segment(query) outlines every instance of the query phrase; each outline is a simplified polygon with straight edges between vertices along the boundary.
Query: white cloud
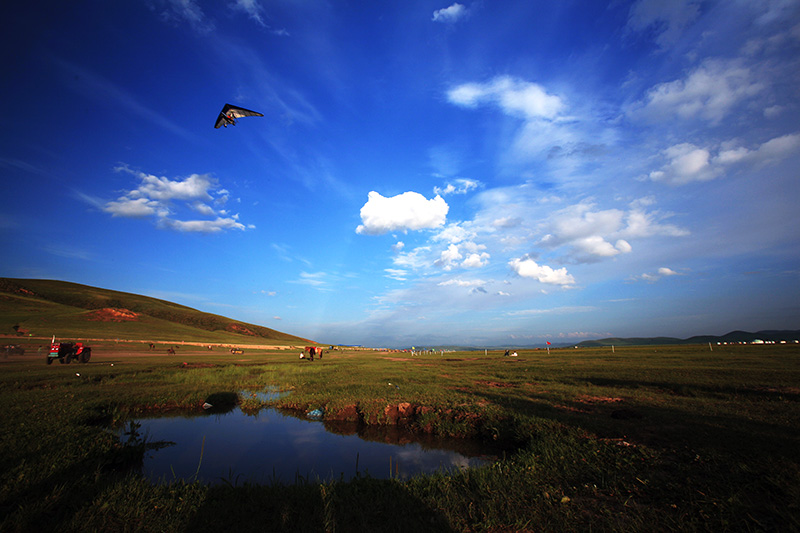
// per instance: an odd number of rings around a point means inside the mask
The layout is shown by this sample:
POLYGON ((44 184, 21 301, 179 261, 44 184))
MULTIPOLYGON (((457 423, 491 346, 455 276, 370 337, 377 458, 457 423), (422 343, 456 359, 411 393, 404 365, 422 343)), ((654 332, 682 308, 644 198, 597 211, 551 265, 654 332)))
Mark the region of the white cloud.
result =
POLYGON ((449 206, 439 195, 429 200, 419 193, 413 192, 408 192, 392 197, 386 198, 372 190, 368 195, 368 201, 361 209, 360 213, 363 224, 357 227, 356 232, 360 234, 379 235, 391 231, 400 231, 430 229, 444 225, 449 206))
POLYGON ((468 230, 458 223, 452 223, 454 224, 449 224, 432 238, 433 242, 442 241, 450 243, 459 243, 463 241, 472 239, 476 236, 473 231, 468 230))
POLYGON ((180 20, 188 22, 198 31, 202 33, 206 33, 212 31, 214 27, 213 23, 209 21, 202 10, 194 0, 169 0, 168 3, 171 7, 171 10, 162 12, 162 17, 167 20, 180 20))
POLYGON ((488 253, 484 252, 479 254, 477 253, 470 253, 465 259, 462 263, 461 266, 465 268, 480 268, 486 266, 490 257, 488 253))
POLYGON ((231 5, 234 9, 242 11, 248 15, 252 19, 264 27, 265 24, 262 17, 262 6, 255 0, 235 0, 231 5))
POLYGON ((437 286, 449 286, 454 285, 460 287, 467 287, 471 288, 476 287, 481 287, 486 286, 487 282, 483 280, 465 280, 457 278, 453 278, 438 283, 437 286))
POLYGON ((190 220, 186 221, 178 220, 173 220, 165 217, 159 220, 159 226, 184 232, 216 233, 225 230, 233 229, 244 230, 245 226, 233 218, 219 218, 212 220, 190 220))
POLYGON ((438 187, 434 187, 434 193, 438 195, 459 194, 465 194, 472 190, 477 189, 480 185, 480 181, 463 178, 459 178, 449 182, 448 182, 444 188, 438 187))
POLYGON ((197 212, 207 216, 213 216, 217 213, 207 204, 199 202, 195 202, 192 207, 197 212))
POLYGON ((645 281, 651 283, 655 282, 664 277, 679 276, 683 274, 677 272, 670 268, 666 267, 660 267, 656 273, 644 273, 638 276, 630 278, 633 281, 645 281))
POLYGON ((448 91, 447 95, 450 102, 457 105, 468 107, 474 107, 483 103, 491 103, 497 105, 507 114, 521 117, 529 120, 545 118, 550 120, 555 119, 565 106, 561 98, 555 95, 548 94, 544 88, 537 84, 520 80, 507 76, 503 76, 486 83, 469 83, 460 85, 448 91))
POLYGON ((447 249, 441 252, 440 258, 433 263, 445 270, 451 270, 459 260, 463 258, 462 254, 458 251, 458 246, 454 244, 450 244, 447 249))
POLYGON ((685 78, 659 84, 648 91, 645 102, 641 102, 631 109, 631 114, 635 116, 639 115, 652 120, 670 120, 676 116, 683 119, 703 118, 716 125, 729 114, 737 104, 754 96, 765 90, 766 84, 761 81, 739 60, 728 60, 708 59, 685 78))
POLYGON ((406 270, 400 269, 395 269, 387 268, 383 270, 386 272, 386 277, 400 281, 406 281, 408 273, 406 270))
POLYGON ((409 268, 415 270, 423 269, 430 266, 433 262, 432 255, 434 254, 430 246, 421 246, 406 252, 400 252, 393 259, 394 265, 405 268, 409 268))
POLYGON ((714 161, 721 164, 729 164, 743 162, 770 163, 784 158, 792 154, 796 154, 800 148, 800 133, 796 133, 774 138, 762 144, 755 149, 751 150, 743 147, 730 148, 721 150, 714 161))
POLYGON ((517 258, 510 260, 509 265, 513 271, 523 278, 530 278, 539 281, 540 283, 558 285, 564 287, 569 287, 575 284, 574 277, 568 273, 566 268, 554 269, 545 265, 540 265, 531 259, 525 259, 517 258))
POLYGON ((571 260, 583 263, 591 263, 623 253, 630 253, 633 248, 628 239, 649 237, 654 235, 683 236, 688 234, 687 230, 662 222, 668 215, 653 211, 646 211, 645 207, 650 205, 651 199, 645 198, 632 201, 628 210, 618 209, 597 210, 594 202, 586 201, 564 208, 554 213, 541 226, 545 235, 538 240, 538 244, 552 250, 563 246, 567 248, 567 255, 571 260))
POLYGON ((116 217, 122 217, 141 218, 155 215, 159 209, 161 203, 143 198, 138 198, 134 199, 125 197, 121 197, 117 201, 108 201, 102 209, 116 217))
POLYGON ((455 3, 448 7, 440 9, 433 13, 432 21, 446 23, 452 23, 464 17, 467 13, 467 11, 463 4, 455 3))
POLYGON ((590 256, 605 257, 611 257, 623 252, 630 252, 631 248, 630 244, 623 240, 618 241, 619 248, 614 246, 600 236, 594 235, 576 240, 573 244, 577 250, 590 256))
POLYGON ((797 153, 800 148, 800 133, 793 133, 774 138, 765 142, 753 150, 739 145, 737 141, 722 142, 715 155, 710 148, 702 148, 689 143, 683 143, 666 148, 661 154, 669 160, 660 169, 650 172, 648 179, 675 185, 684 185, 692 182, 707 181, 721 176, 729 166, 741 163, 769 164, 797 153))
MULTIPOLYGON (((135 171, 123 165, 114 170, 128 173, 139 179, 139 186, 126 192, 116 200, 107 202, 102 206, 103 210, 115 217, 139 218, 156 217, 158 227, 184 232, 216 233, 225 230, 235 229, 244 230, 246 226, 238 221, 238 215, 226 216, 227 212, 223 210, 218 213, 204 201, 215 200, 211 190, 216 186, 216 181, 207 174, 194 174, 182 179, 172 179, 165 177, 159 177, 139 171, 135 171), (213 218, 206 220, 177 220, 170 218, 171 208, 176 201, 201 214, 213 218)), ((227 192, 223 189, 215 194, 224 193, 222 197, 227 199, 227 192)))
POLYGON ((300 279, 294 281, 294 283, 302 284, 312 286, 317 288, 321 288, 327 284, 326 277, 327 279, 327 274, 323 272, 310 273, 305 271, 300 271, 300 279))
POLYGON ((707 181, 718 177, 722 171, 721 167, 711 165, 711 154, 707 149, 698 147, 690 143, 682 143, 665 149, 662 154, 670 160, 661 169, 651 172, 648 177, 653 181, 660 181, 676 185, 697 181, 707 181))

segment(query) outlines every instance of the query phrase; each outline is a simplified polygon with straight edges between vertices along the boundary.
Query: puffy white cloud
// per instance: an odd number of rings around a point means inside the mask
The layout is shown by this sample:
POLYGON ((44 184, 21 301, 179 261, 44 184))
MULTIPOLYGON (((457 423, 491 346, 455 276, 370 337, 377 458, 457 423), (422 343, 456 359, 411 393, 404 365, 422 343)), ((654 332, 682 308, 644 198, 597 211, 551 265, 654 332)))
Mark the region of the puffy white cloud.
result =
POLYGON ((535 279, 541 283, 557 285, 564 287, 569 287, 575 284, 574 277, 568 273, 566 268, 554 269, 545 265, 540 265, 530 258, 514 258, 509 263, 510 268, 521 277, 535 279))
POLYGON ((128 173, 139 179, 138 187, 126 192, 116 200, 107 202, 101 208, 115 217, 127 217, 138 218, 155 217, 159 227, 184 232, 216 233, 225 230, 233 229, 244 230, 246 226, 238 221, 238 215, 228 216, 225 210, 217 212, 205 202, 213 200, 217 203, 225 203, 229 191, 222 189, 214 194, 220 195, 215 199, 212 193, 217 183, 209 174, 193 174, 183 179, 172 179, 165 177, 160 177, 131 169, 123 165, 114 170, 128 173), (180 203, 201 214, 213 218, 206 220, 177 220, 170 218, 171 208, 175 203, 180 203))
POLYGON ((650 237, 654 235, 681 236, 689 234, 686 230, 673 225, 663 223, 664 215, 644 209, 652 202, 648 197, 631 202, 629 210, 616 209, 596 210, 595 204, 589 201, 569 206, 552 214, 550 218, 542 227, 547 233, 539 241, 539 245, 554 249, 564 246, 568 247, 568 255, 572 260, 584 263, 590 263, 632 251, 632 246, 627 239, 650 237))
POLYGON ((159 202, 154 201, 143 198, 132 198, 122 197, 117 200, 107 202, 102 209, 116 217, 122 217, 141 218, 155 215, 158 211, 160 206, 159 202))
POLYGON ((166 177, 159 177, 139 171, 135 171, 124 166, 116 167, 116 171, 129 173, 140 179, 139 187, 128 192, 126 196, 133 198, 143 197, 159 201, 182 200, 211 200, 209 190, 217 184, 208 174, 193 174, 186 178, 173 180, 166 177))
POLYGON ((446 270, 451 270, 459 260, 463 258, 462 254, 458 251, 458 246, 454 244, 450 244, 447 249, 441 252, 440 258, 434 264, 446 270))
POLYGON ((433 13, 432 21, 446 23, 451 23, 455 22, 463 17, 468 13, 464 5, 458 3, 454 3, 448 7, 437 10, 433 13))
POLYGON ((527 82, 506 76, 498 77, 487 83, 469 83, 460 85, 448 91, 447 96, 450 102, 454 104, 469 107, 474 107, 483 103, 491 103, 497 105, 507 114, 521 117, 530 120, 543 118, 548 119, 555 119, 565 106, 562 100, 559 96, 548 94, 544 88, 535 83, 527 82))
POLYGON ((682 143, 665 149, 662 154, 670 160, 661 169, 651 172, 648 177, 653 181, 661 181, 675 185, 679 185, 697 181, 708 181, 719 176, 722 169, 711 164, 711 153, 706 149, 700 148, 690 143, 682 143))
POLYGON ((632 248, 627 241, 619 240, 616 247, 599 235, 594 235, 574 241, 573 245, 579 251, 590 256, 603 257, 611 257, 623 252, 630 252, 632 248))
POLYGON ((368 202, 360 209, 362 224, 357 227, 356 232, 360 234, 378 235, 393 231, 400 231, 430 229, 444 225, 449 207, 447 203, 439 196, 429 200, 419 193, 409 191, 393 197, 385 197, 372 190, 368 195, 368 202))
POLYGON ((468 254, 464 261, 462 262, 461 266, 465 268, 480 268, 486 266, 491 255, 483 251, 483 253, 472 253, 468 254))

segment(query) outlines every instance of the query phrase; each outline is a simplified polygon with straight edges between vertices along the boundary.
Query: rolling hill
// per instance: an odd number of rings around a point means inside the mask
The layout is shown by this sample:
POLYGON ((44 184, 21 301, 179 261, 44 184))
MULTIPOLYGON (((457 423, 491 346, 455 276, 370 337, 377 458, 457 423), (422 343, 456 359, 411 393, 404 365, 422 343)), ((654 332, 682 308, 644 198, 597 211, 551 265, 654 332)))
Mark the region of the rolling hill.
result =
POLYGON ((584 341, 576 345, 583 347, 624 346, 688 344, 727 343, 751 343, 757 339, 764 341, 784 342, 794 342, 800 339, 800 330, 765 330, 754 332, 736 330, 720 336, 707 335, 695 336, 685 339, 668 337, 632 338, 608 338, 596 340, 584 341))
POLYGON ((246 323, 155 298, 61 281, 28 279, 0 278, 0 334, 47 336, 55 335, 61 338, 95 338, 139 340, 180 340, 216 343, 266 344, 286 345, 311 342, 306 339, 261 326, 246 323))

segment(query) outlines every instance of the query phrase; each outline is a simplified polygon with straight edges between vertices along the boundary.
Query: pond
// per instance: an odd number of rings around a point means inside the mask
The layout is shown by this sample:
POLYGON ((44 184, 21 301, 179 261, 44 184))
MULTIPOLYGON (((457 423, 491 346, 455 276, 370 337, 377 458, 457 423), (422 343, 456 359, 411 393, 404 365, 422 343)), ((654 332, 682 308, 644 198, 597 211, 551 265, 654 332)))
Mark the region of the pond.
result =
POLYGON ((222 414, 204 413, 198 416, 168 416, 131 420, 120 434, 121 441, 126 442, 133 427, 139 440, 144 439, 148 444, 142 466, 142 473, 154 482, 167 482, 179 479, 190 481, 199 480, 208 483, 280 483, 291 484, 305 480, 312 481, 348 480, 358 475, 368 475, 377 478, 407 479, 415 474, 474 467, 499 459, 504 453, 501 448, 486 443, 460 439, 446 439, 406 432, 394 426, 365 427, 344 423, 331 424, 292 415, 273 409, 263 409, 255 413, 246 413, 237 408, 222 414))

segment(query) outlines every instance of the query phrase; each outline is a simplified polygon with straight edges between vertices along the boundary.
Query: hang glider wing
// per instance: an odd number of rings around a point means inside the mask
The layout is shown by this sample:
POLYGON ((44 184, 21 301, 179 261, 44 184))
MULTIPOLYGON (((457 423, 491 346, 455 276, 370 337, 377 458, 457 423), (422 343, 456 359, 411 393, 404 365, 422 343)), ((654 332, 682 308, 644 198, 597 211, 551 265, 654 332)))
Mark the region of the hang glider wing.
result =
POLYGON ((236 125, 236 119, 243 117, 253 116, 264 117, 262 113, 235 106, 226 103, 223 108, 218 117, 215 124, 215 128, 226 127, 229 125, 236 125))

